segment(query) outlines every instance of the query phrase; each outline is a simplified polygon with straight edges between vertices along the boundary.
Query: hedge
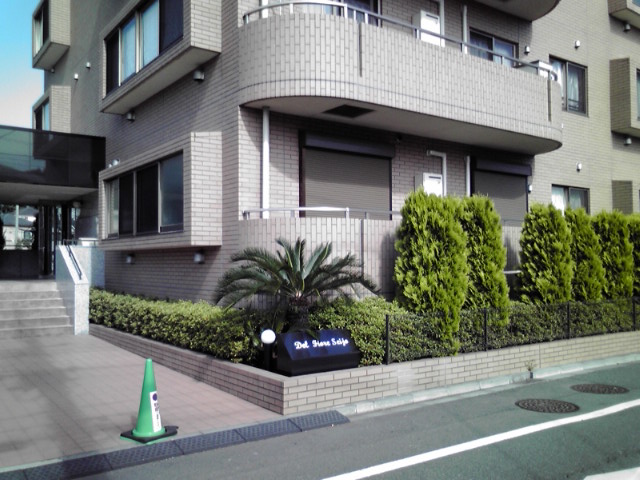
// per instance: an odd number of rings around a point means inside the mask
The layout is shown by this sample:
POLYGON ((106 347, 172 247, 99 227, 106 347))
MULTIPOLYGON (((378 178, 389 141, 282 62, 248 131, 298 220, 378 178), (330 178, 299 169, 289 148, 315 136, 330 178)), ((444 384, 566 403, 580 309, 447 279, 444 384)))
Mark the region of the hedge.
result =
POLYGON ((601 258, 602 251, 599 237, 595 233, 591 219, 584 209, 566 209, 565 218, 571 234, 571 256, 573 260, 574 270, 572 282, 572 299, 578 301, 601 301, 604 282, 604 271, 601 258))

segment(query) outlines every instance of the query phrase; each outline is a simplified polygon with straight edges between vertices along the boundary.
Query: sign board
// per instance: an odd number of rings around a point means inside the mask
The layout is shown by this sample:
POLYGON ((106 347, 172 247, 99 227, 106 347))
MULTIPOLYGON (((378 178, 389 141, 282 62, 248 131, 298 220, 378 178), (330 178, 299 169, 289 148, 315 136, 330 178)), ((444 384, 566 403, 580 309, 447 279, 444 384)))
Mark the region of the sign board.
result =
POLYGON ((278 351, 277 364, 277 371, 292 376, 348 368, 354 368, 358 366, 360 359, 360 354, 347 330, 336 329, 334 330, 322 330, 314 332, 306 332, 300 331, 281 334, 277 336, 277 347, 278 351))

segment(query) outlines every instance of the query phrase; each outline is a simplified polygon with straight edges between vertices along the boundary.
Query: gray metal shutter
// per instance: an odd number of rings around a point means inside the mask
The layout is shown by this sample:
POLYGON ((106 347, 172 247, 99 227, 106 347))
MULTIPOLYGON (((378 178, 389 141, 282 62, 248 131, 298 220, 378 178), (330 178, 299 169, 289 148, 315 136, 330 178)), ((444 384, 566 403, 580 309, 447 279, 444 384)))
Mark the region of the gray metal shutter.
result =
MULTIPOLYGON (((305 203, 306 207, 346 207, 371 211, 390 211, 390 159, 349 154, 341 152, 309 149, 303 149, 304 173, 305 203)), ((370 218, 388 218, 388 215, 370 215, 370 218)), ((362 218, 364 213, 354 213, 350 215, 357 218, 362 218)), ((314 212, 308 212, 307 216, 319 216, 314 212)))
POLYGON ((524 217, 527 211, 527 177, 523 176, 483 171, 474 171, 474 193, 486 195, 493 200, 497 211, 500 215, 501 219, 503 225, 519 226, 523 224, 524 217))
POLYGON ((624 214, 629 214, 633 213, 633 189, 631 181, 620 181, 612 180, 612 191, 613 209, 619 211, 624 214))

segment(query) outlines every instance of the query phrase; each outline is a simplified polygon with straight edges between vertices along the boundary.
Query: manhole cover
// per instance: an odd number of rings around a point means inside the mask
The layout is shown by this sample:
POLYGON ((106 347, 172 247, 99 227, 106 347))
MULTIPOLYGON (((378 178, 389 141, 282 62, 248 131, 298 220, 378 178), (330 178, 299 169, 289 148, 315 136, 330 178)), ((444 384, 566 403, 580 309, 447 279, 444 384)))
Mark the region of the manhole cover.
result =
POLYGON ((519 400, 515 404, 519 407, 527 410, 546 413, 571 413, 580 409, 577 405, 565 401, 546 399, 527 399, 523 400, 519 400))
POLYGON ((628 393, 629 390, 627 388, 618 386, 602 384, 582 384, 570 386, 572 389, 583 393, 606 394, 617 394, 628 393))

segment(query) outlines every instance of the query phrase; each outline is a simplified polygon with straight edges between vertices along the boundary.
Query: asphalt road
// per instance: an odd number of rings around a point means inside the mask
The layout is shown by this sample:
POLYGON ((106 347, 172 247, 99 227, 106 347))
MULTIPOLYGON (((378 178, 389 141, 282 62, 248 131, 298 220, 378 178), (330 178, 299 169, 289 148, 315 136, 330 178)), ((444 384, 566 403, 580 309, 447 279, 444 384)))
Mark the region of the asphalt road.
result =
POLYGON ((640 467, 640 364, 633 363, 555 379, 528 382, 477 394, 445 399, 350 417, 350 423, 191 455, 89 477, 95 479, 322 479, 335 476, 347 480, 362 478, 398 479, 582 479, 589 475, 640 467), (519 408, 514 402, 524 399, 548 399, 570 402, 580 407, 575 413, 540 413, 519 408), (625 387, 629 392, 617 394, 580 393, 570 387, 579 384, 603 384, 625 387), (369 477, 361 470, 389 463, 390 471, 369 477))

